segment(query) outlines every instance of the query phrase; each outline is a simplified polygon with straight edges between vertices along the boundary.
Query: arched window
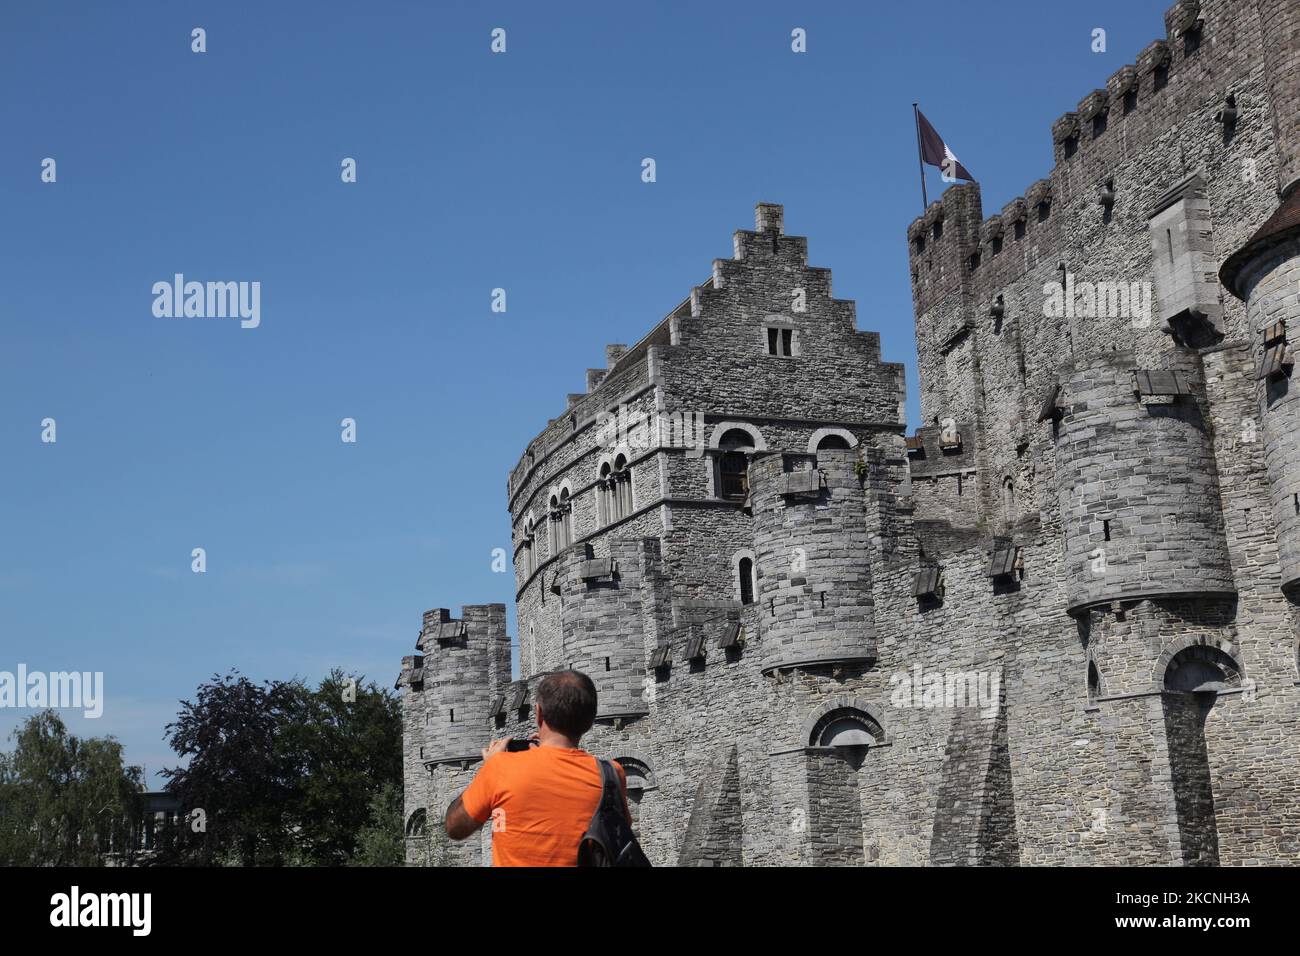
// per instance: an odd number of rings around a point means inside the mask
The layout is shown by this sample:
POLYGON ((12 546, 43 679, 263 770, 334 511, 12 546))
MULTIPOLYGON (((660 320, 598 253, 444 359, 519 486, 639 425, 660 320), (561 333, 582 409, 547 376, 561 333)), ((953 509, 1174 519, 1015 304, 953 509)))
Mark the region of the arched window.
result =
POLYGON ((1100 672, 1094 660, 1089 659, 1087 673, 1087 680, 1088 698, 1089 702, 1095 702, 1104 694, 1102 681, 1100 672))
POLYGON ((603 526, 616 520, 616 506, 614 500, 615 493, 611 477, 612 467, 610 463, 606 461, 600 465, 597 487, 598 522, 603 526))
POLYGON ((1016 516, 1016 508, 1014 482, 1012 478, 1008 476, 1003 480, 1003 504, 1005 521, 1009 524, 1014 523, 1016 516))
POLYGON ((572 504, 568 488, 564 488, 557 494, 552 494, 550 498, 548 529, 550 552, 553 556, 568 547, 572 542, 572 504))
POLYGON ((851 447, 849 443, 843 436, 836 434, 829 434, 822 438, 818 443, 816 447, 817 451, 832 449, 835 450, 846 450, 851 447))
POLYGON ((560 550, 559 521, 559 500, 557 495, 551 494, 549 502, 549 507, 547 515, 548 549, 549 555, 553 556, 560 550))
POLYGON ((423 836, 426 832, 427 818, 426 808, 419 808, 411 814, 406 823, 405 828, 405 835, 409 837, 423 836))
POLYGON ((560 550, 571 546, 573 539, 572 514, 572 504, 569 490, 566 488, 561 491, 559 499, 560 519, 560 550))
POLYGON ((613 479, 615 483, 614 490, 616 520, 620 520, 629 516, 632 511, 632 489, 631 472, 626 455, 619 454, 614 461, 613 479))
POLYGON ((719 447, 722 451, 719 461, 719 497, 730 500, 743 501, 747 499, 749 494, 748 476, 749 454, 753 449, 751 436, 745 430, 733 429, 726 432, 720 439, 719 447))
POLYGON ((753 571, 753 560, 748 557, 742 557, 739 562, 737 568, 740 599, 742 604, 753 604, 755 599, 755 591, 753 571))
POLYGON ((521 568, 525 579, 531 577, 535 570, 534 540, 535 536, 535 523, 531 513, 527 518, 525 523, 523 540, 520 555, 521 568))

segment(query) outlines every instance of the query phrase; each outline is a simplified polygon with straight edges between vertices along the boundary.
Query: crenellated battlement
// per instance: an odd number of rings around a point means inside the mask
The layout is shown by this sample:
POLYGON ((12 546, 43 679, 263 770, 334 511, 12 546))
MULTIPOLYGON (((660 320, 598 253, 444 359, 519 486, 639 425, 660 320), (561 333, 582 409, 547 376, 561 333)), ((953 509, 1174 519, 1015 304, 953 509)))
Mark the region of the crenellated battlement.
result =
MULTIPOLYGON (((531 734, 537 682, 558 667, 584 670, 599 688, 598 718, 582 746, 623 764, 635 826, 655 864, 1293 864, 1300 714, 1295 644, 1300 628, 1300 389, 1292 388, 1300 305, 1300 190, 1284 191, 1295 170, 1300 5, 1291 0, 1184 0, 1165 14, 1165 33, 1051 124, 1052 171, 985 214, 978 183, 954 184, 907 227, 924 425, 906 437, 902 367, 880 361, 878 334, 857 330, 854 303, 832 297, 830 270, 808 266, 808 240, 786 234, 783 207, 760 202, 752 229, 638 343, 608 346, 568 405, 527 447, 508 483, 520 645, 513 681, 502 609, 430 610, 401 670, 408 825, 440 813, 465 785, 487 737, 531 734), (632 420, 690 413, 690 442, 663 441, 598 427, 614 408, 632 420)), ((461 863, 483 860, 488 840, 462 852, 461 863)))

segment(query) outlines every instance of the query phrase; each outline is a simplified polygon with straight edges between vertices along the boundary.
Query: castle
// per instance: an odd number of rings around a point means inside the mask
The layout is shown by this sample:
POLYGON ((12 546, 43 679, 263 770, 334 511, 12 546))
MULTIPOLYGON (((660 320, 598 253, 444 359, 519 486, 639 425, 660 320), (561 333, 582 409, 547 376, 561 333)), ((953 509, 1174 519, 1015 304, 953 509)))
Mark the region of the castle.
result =
POLYGON ((597 682, 601 710, 584 747, 623 763, 642 846, 656 865, 1262 864, 1300 861, 1300 397, 1291 394, 1291 335, 1300 335, 1300 5, 1293 0, 1181 0, 1164 15, 1167 33, 1052 125, 1055 168, 995 215, 984 217, 977 184, 953 185, 908 228, 924 428, 906 436, 903 367, 881 361, 877 334, 857 330, 854 302, 833 298, 829 270, 808 266, 806 239, 784 234, 782 206, 759 204, 754 230, 735 233, 734 252, 636 345, 606 347, 606 364, 529 445, 507 481, 517 592, 520 679, 513 679, 504 604, 427 611, 415 654, 402 660, 408 860, 466 864, 490 860, 491 827, 462 845, 436 840, 446 805, 471 779, 488 738, 529 735, 535 683, 551 669, 579 668, 597 682))

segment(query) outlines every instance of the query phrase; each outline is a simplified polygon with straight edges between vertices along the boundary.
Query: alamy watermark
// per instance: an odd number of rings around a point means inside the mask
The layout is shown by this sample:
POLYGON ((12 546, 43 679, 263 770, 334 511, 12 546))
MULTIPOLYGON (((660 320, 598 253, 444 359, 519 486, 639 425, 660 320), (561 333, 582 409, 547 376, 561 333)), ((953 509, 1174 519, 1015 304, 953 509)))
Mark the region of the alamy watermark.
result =
POLYGON ((624 447, 631 451, 665 447, 686 449, 688 456, 697 458, 703 455, 705 448, 705 425, 703 412, 648 412, 630 409, 625 405, 620 405, 617 412, 603 410, 597 413, 596 440, 599 446, 611 451, 624 447))
POLYGON ((1150 326, 1153 296, 1151 284, 1145 281, 1129 282, 1111 281, 1089 282, 1076 282, 1073 273, 1065 273, 1063 285, 1060 281, 1046 282, 1042 288, 1045 298, 1043 309, 1044 316, 1054 318, 1108 318, 1129 319, 1137 329, 1150 326))
POLYGON ((0 707, 29 708, 82 709, 85 717, 90 719, 99 718, 103 712, 103 672, 29 672, 25 663, 19 663, 16 672, 0 671, 0 707))
POLYGON ((890 699, 892 705, 901 708, 931 709, 961 707, 979 707, 985 717, 995 716, 999 708, 1001 697, 1001 672, 995 671, 925 670, 918 662, 908 671, 902 671, 891 674, 889 682, 892 688, 890 699))
POLYGON ((260 281, 199 282, 185 280, 183 274, 177 273, 172 282, 160 281, 153 284, 152 293, 155 297, 153 305, 153 316, 163 318, 216 318, 239 317, 241 328, 257 328, 260 324, 260 281))

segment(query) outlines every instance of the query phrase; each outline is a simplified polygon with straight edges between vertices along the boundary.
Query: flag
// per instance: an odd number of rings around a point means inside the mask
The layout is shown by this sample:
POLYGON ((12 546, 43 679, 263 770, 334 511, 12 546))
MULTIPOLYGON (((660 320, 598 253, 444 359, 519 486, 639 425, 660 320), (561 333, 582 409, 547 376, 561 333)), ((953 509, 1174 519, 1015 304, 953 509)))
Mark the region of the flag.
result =
POLYGON ((934 128, 919 110, 916 111, 918 126, 918 133, 922 162, 937 167, 943 171, 944 181, 951 182, 960 179, 975 182, 974 178, 960 162, 934 128))

